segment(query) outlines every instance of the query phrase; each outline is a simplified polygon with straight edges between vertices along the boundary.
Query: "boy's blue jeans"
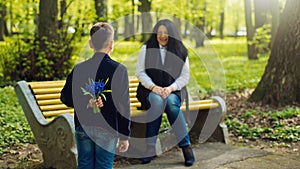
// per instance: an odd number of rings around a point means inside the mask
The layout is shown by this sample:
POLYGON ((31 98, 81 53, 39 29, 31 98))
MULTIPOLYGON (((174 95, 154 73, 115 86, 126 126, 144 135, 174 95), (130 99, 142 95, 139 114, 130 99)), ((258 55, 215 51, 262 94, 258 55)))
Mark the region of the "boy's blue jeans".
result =
POLYGON ((160 96, 152 92, 151 92, 148 97, 149 103, 150 101, 151 106, 147 113, 147 120, 146 135, 147 139, 146 141, 147 145, 154 146, 155 146, 156 141, 159 130, 162 120, 162 114, 164 111, 167 115, 168 120, 172 128, 175 132, 179 147, 183 147, 189 145, 190 145, 190 140, 187 129, 186 124, 186 122, 183 113, 180 109, 181 103, 180 99, 177 95, 172 93, 165 99, 164 99, 160 96))
POLYGON ((78 126, 75 133, 78 155, 78 169, 110 169, 113 167, 114 157, 114 153, 116 148, 117 138, 113 135, 111 133, 107 132, 102 129, 92 126, 83 126, 85 127, 78 126))

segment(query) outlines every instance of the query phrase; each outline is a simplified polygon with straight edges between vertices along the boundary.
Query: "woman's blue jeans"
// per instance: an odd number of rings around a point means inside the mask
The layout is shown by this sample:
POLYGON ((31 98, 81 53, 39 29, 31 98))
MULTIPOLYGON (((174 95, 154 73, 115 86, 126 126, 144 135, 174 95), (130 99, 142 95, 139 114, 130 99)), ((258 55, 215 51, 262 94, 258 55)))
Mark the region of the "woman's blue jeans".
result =
POLYGON ((187 129, 186 124, 186 122, 183 113, 180 109, 181 103, 180 99, 177 95, 172 93, 165 99, 164 99, 160 96, 152 92, 151 92, 148 97, 149 103, 150 101, 151 106, 147 113, 147 120, 146 135, 147 139, 146 141, 147 145, 151 146, 155 146, 160 127, 162 120, 162 114, 164 111, 167 115, 168 120, 172 128, 175 132, 179 147, 183 147, 189 145, 190 145, 190 140, 187 129))
POLYGON ((117 138, 113 135, 111 133, 107 132, 102 129, 92 126, 82 126, 84 127, 78 126, 75 133, 78 155, 78 169, 110 169, 113 167, 114 157, 114 153, 116 148, 117 138))

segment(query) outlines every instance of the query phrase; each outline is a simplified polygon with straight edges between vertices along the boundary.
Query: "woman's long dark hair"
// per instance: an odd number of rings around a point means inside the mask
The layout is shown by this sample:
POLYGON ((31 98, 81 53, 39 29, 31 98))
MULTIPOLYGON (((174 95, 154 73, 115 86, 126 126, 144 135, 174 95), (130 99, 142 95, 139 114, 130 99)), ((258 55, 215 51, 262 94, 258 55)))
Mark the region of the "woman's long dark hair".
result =
POLYGON ((171 52, 185 61, 186 58, 188 54, 188 52, 186 48, 183 44, 180 36, 178 30, 173 22, 167 19, 165 19, 157 22, 157 23, 154 27, 152 33, 150 37, 146 42, 147 48, 159 48, 159 43, 157 39, 157 35, 159 26, 163 25, 167 28, 168 32, 168 38, 167 49, 170 53, 171 52))

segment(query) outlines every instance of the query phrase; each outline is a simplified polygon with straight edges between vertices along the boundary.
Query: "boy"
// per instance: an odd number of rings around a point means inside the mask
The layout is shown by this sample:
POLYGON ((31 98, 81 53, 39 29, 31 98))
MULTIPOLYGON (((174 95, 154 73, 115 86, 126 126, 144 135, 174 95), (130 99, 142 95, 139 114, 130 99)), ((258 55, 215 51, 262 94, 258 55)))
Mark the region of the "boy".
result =
POLYGON ((94 24, 90 31, 91 38, 88 45, 95 51, 93 57, 83 62, 76 65, 68 76, 64 87, 61 92, 61 101, 69 107, 74 107, 75 134, 78 154, 78 169, 112 168, 114 159, 114 152, 117 146, 119 152, 126 152, 129 145, 128 141, 130 133, 130 110, 128 84, 128 76, 126 67, 110 58, 110 55, 113 50, 114 43, 113 39, 114 35, 113 27, 107 23, 101 22, 94 24))

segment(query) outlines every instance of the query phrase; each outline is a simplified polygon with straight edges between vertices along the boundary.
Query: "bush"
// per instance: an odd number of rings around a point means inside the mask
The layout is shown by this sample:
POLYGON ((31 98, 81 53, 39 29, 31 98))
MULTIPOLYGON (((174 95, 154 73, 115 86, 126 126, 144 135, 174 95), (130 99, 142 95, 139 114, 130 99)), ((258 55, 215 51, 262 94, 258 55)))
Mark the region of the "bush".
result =
MULTIPOLYGON (((1 70, 0 79, 0 86, 4 86, 7 85, 12 84, 14 80, 19 79, 20 75, 24 72, 28 71, 29 67, 26 68, 24 65, 24 69, 17 69, 17 65, 22 64, 26 65, 24 64, 26 63, 20 63, 21 60, 25 60, 20 56, 25 56, 28 52, 30 49, 30 45, 19 39, 18 40, 18 36, 17 36, 9 38, 5 38, 5 42, 1 44, 0 49, 0 58, 1 56, 0 65, 1 70)), ((27 61, 30 62, 30 60, 27 61)))
POLYGON ((29 81, 38 80, 48 80, 61 79, 67 76, 71 69, 75 63, 76 58, 72 56, 73 47, 69 44, 60 39, 61 42, 48 42, 47 39, 43 39, 43 44, 45 49, 41 49, 39 41, 27 37, 23 39, 21 35, 17 35, 9 38, 5 38, 5 43, 2 44, 0 50, 0 57, 2 58, 0 62, 1 71, 2 73, 0 77, 0 84, 3 83, 1 86, 11 84, 11 81, 25 80, 29 81))

